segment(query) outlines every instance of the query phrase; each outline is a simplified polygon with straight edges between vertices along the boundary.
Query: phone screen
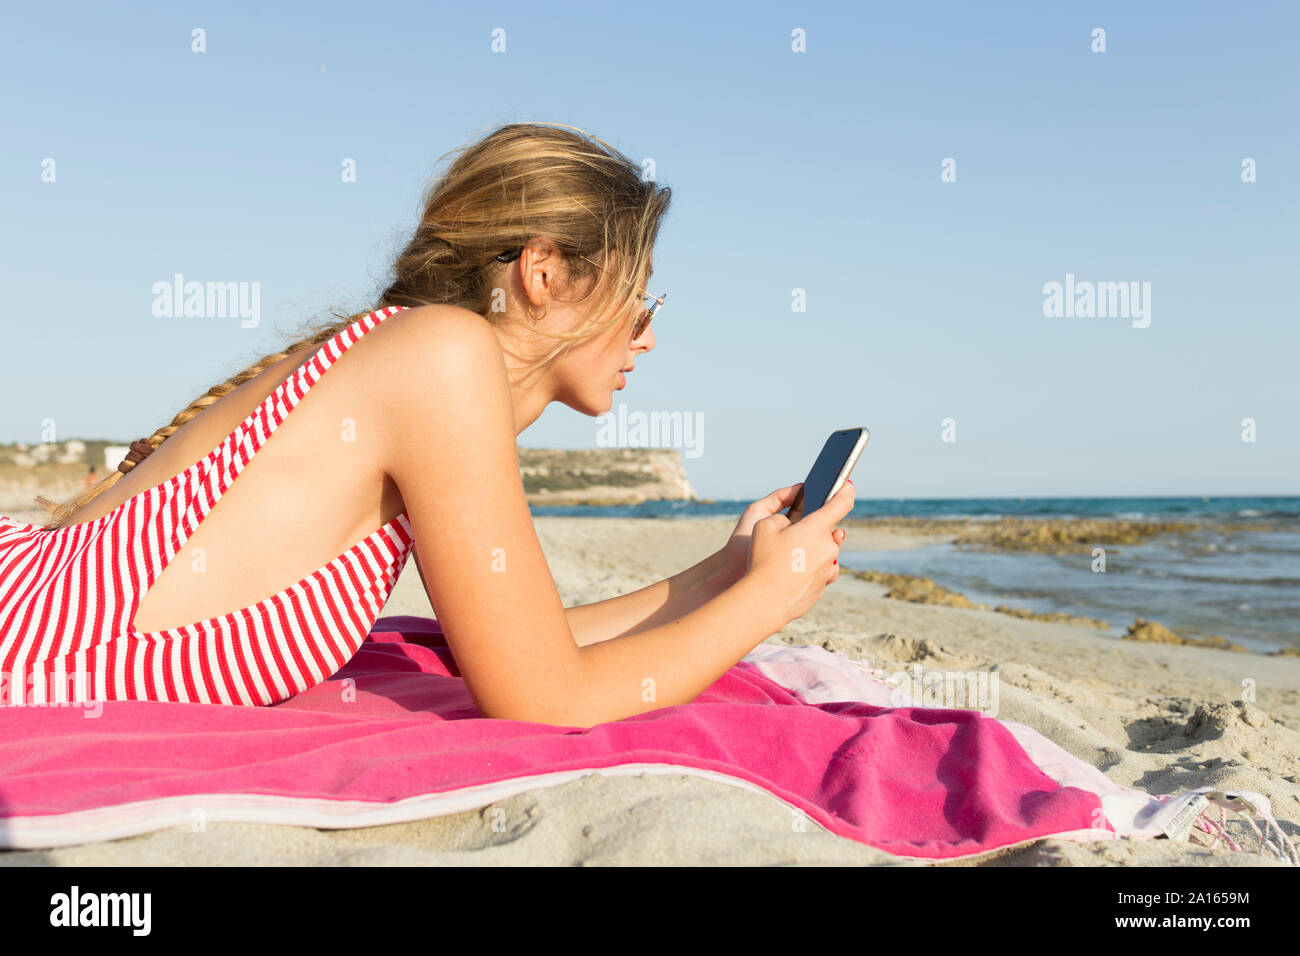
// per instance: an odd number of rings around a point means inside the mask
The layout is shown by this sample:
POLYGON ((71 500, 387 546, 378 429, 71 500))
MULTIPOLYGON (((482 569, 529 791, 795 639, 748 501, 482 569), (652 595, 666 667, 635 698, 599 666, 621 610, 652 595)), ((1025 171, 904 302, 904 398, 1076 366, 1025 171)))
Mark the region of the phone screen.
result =
POLYGON ((794 502, 786 514, 792 521, 821 507, 834 492, 838 491, 842 478, 846 477, 866 438, 865 428, 852 428, 837 431, 831 434, 824 445, 794 502))

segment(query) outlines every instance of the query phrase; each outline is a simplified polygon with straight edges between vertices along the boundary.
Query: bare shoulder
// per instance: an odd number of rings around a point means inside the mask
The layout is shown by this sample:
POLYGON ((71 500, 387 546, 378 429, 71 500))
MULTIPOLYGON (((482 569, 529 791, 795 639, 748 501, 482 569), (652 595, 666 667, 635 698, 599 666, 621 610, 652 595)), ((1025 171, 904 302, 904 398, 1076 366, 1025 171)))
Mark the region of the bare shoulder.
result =
POLYGON ((508 396, 508 379, 501 344, 485 318, 467 309, 450 305, 426 305, 406 309, 385 318, 381 325, 366 335, 375 339, 367 357, 366 381, 371 384, 369 397, 383 406, 386 415, 401 419, 425 413, 431 404, 442 409, 482 400, 485 389, 508 396))
POLYGON ((379 337, 365 373, 370 402, 381 414, 390 449, 396 455, 404 455, 409 437, 414 434, 452 438, 447 429, 468 427, 471 435, 475 428, 505 429, 513 440, 513 410, 507 369, 500 342, 485 317, 458 306, 432 305, 409 308, 388 317, 367 335, 379 337))
POLYGON ((384 336, 395 350, 408 354, 422 355, 431 350, 444 351, 467 347, 478 351, 497 341, 486 319, 470 310, 454 305, 424 305, 405 309, 385 319, 382 326, 384 336))

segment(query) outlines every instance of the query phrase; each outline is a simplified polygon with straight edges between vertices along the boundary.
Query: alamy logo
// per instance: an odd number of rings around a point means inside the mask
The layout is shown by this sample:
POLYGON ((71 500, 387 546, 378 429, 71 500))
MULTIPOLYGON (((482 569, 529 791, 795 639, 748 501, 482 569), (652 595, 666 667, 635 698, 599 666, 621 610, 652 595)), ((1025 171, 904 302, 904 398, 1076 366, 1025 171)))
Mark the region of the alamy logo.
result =
POLYGON ((892 687, 891 707, 952 708, 979 711, 987 716, 997 717, 999 703, 999 676, 997 672, 981 671, 952 671, 940 669, 923 669, 920 664, 913 664, 911 672, 898 671, 886 678, 885 683, 892 687))
POLYGON ((186 317, 211 318, 239 317, 243 328, 252 328, 260 324, 260 282, 213 282, 184 281, 183 274, 177 273, 171 282, 161 281, 154 283, 151 289, 153 295, 152 314, 160 318, 186 317))
POLYGON ((648 414, 641 411, 629 412, 626 405, 619 403, 616 413, 612 410, 596 418, 598 427, 596 442, 599 447, 654 447, 683 448, 685 458, 697 458, 702 455, 703 425, 703 412, 653 411, 648 414))
POLYGON ((80 893, 78 885, 73 885, 69 893, 56 893, 51 898, 50 925, 57 927, 76 927, 127 926, 132 927, 134 936, 148 936, 151 928, 151 893, 80 893))
POLYGON ((1075 281, 1074 273, 1067 273, 1065 284, 1051 280, 1042 287, 1044 296, 1043 315, 1050 318, 1067 317, 1094 318, 1131 318, 1133 328, 1147 328, 1151 321, 1151 285, 1150 281, 1110 282, 1075 281))

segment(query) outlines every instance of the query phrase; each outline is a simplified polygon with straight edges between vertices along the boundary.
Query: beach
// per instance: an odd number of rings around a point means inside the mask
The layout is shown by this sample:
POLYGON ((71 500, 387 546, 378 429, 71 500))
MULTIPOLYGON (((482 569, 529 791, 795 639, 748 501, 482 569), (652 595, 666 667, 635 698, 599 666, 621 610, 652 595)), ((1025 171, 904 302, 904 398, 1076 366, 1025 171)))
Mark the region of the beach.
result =
MULTIPOLYGON (((930 525, 849 520, 844 572, 809 613, 769 638, 767 643, 818 646, 896 675, 924 668, 997 674, 997 718, 1025 723, 1120 784, 1160 795, 1206 786, 1257 791, 1268 798, 1279 825, 1295 841, 1300 828, 1300 657, 1117 637, 1085 623, 1038 620, 978 606, 908 600, 898 581, 865 580, 846 558, 853 552, 887 554, 917 550, 957 532, 930 525)), ((557 787, 535 790, 487 807, 411 823, 347 830, 212 822, 202 833, 185 826, 98 844, 0 854, 7 865, 182 865, 307 864, 342 865, 992 865, 1284 865, 1259 856, 1167 840, 1084 842, 1044 839, 972 859, 936 864, 904 860, 813 826, 793 833, 788 808, 773 798, 695 777, 671 774, 624 777, 589 776, 557 787)), ((536 516, 534 524, 566 607, 626 593, 687 568, 724 544, 735 517, 679 519, 536 516)), ((433 615, 413 561, 409 561, 382 615, 433 615)))

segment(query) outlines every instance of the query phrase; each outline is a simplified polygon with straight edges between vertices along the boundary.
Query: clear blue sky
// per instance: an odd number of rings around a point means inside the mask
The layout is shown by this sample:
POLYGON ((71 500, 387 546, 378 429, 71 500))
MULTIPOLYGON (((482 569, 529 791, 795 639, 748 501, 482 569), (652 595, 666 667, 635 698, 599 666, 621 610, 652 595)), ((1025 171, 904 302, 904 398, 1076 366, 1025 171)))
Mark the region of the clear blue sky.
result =
MULTIPOLYGON (((866 424, 873 438, 855 475, 860 497, 1300 493, 1300 122, 1300 6, 1292 2, 828 4, 533 4, 325 3, 294 7, 224 2, 204 4, 9 6, 0 38, 0 176, 4 370, 0 375, 0 441, 39 441, 42 418, 54 418, 59 436, 131 439, 152 432, 201 391, 278 345, 278 334, 333 308, 368 307, 415 222, 420 194, 440 155, 507 121, 564 122, 592 131, 638 160, 650 156, 675 198, 656 250, 656 289, 669 292, 653 353, 642 357, 615 406, 702 416, 703 455, 686 461, 690 479, 705 497, 753 497, 801 479, 829 430, 866 424), (259 281, 262 324, 246 330, 236 318, 154 318, 152 285, 177 273, 202 281, 259 281), (1070 274, 1081 280, 1151 282, 1151 325, 1135 329, 1127 318, 1045 318, 1043 285, 1070 274), (190 53, 192 28, 206 30, 207 53, 190 53), (357 160, 358 182, 340 182, 343 158, 357 160), (57 161, 57 183, 40 182, 43 159, 57 161), (506 29, 507 52, 491 53, 491 31, 506 29), (1257 182, 1241 182, 1242 158, 1257 161, 1257 182), (942 419, 956 419, 957 442, 941 442, 942 419), (956 159, 957 182, 940 182, 941 162, 956 159), (1091 52, 1093 28, 1106 29, 1106 53, 1091 52), (794 29, 806 30, 807 53, 790 51, 794 29), (793 289, 806 289, 807 312, 791 311, 793 289), (1245 417, 1257 421, 1257 441, 1240 441, 1245 417)), ((595 447, 597 422, 555 405, 519 439, 527 447, 595 447)))

